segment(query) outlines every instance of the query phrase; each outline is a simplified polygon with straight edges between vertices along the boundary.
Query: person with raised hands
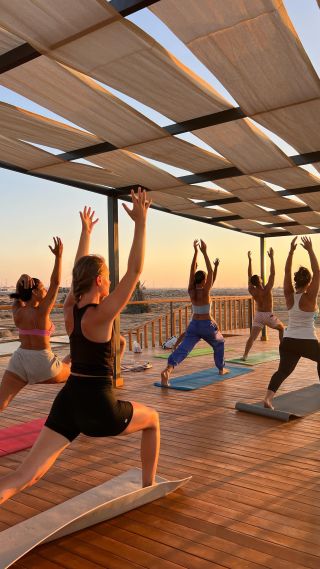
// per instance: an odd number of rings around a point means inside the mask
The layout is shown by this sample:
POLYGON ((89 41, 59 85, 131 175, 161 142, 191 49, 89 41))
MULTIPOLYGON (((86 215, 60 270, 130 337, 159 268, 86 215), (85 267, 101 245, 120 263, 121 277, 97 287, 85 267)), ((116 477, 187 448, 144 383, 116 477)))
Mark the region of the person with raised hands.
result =
POLYGON ((315 327, 315 317, 318 311, 317 299, 319 291, 320 279, 319 263, 313 249, 311 239, 307 237, 301 237, 301 246, 307 251, 311 266, 311 273, 308 268, 301 266, 294 274, 294 285, 292 281, 292 263, 297 244, 297 236, 292 240, 285 267, 284 286, 284 294, 288 310, 289 322, 279 347, 280 355, 280 361, 278 369, 271 378, 264 400, 264 406, 273 409, 273 397, 283 382, 294 370, 300 358, 304 357, 317 362, 317 372, 320 380, 320 345, 317 338, 315 327))
POLYGON ((214 271, 208 256, 206 243, 202 240, 195 240, 193 244, 194 254, 191 262, 188 291, 192 304, 193 315, 192 319, 187 328, 181 342, 175 350, 169 356, 166 368, 161 372, 161 387, 169 387, 169 379, 173 369, 183 361, 201 339, 205 340, 213 349, 214 361, 220 375, 224 375, 230 371, 225 368, 224 355, 224 340, 216 322, 214 320, 211 315, 210 291, 216 279, 219 263, 219 259, 214 260, 214 271), (198 249, 202 253, 206 265, 207 273, 202 270, 197 270, 198 249))
POLYGON ((137 194, 131 192, 133 207, 122 205, 134 223, 134 236, 129 256, 127 270, 117 286, 110 294, 109 270, 102 256, 89 253, 90 239, 93 228, 97 222, 94 218, 94 212, 86 208, 81 214, 82 228, 73 271, 72 287, 65 301, 64 310, 66 329, 70 339, 71 363, 71 375, 55 399, 44 427, 29 454, 17 471, 0 480, 0 504, 24 488, 32 485, 45 474, 65 448, 81 433, 91 437, 104 437, 130 434, 141 430, 142 487, 154 485, 160 445, 159 417, 155 410, 140 403, 118 399, 113 386, 113 376, 115 349, 113 326, 114 320, 128 302, 142 271, 145 251, 147 213, 150 205, 146 198, 146 192, 139 188, 137 194))
POLYGON ((252 275, 252 262, 251 251, 248 252, 248 290, 256 304, 256 309, 249 338, 247 340, 244 353, 241 359, 246 362, 249 352, 262 329, 266 326, 278 330, 279 336, 279 341, 281 341, 283 336, 284 325, 277 316, 273 315, 273 301, 272 290, 274 285, 275 275, 274 253, 273 248, 269 248, 268 255, 270 259, 270 274, 267 282, 264 286, 261 276, 257 275, 252 275))
POLYGON ((16 292, 10 295, 14 300, 12 308, 14 322, 18 329, 20 346, 12 355, 9 361, 8 366, 4 373, 0 387, 0 411, 4 410, 24 386, 40 383, 64 383, 70 374, 70 359, 69 355, 61 361, 52 351, 50 345, 50 337, 55 328, 50 319, 50 314, 55 304, 61 280, 61 270, 63 246, 60 237, 53 237, 54 244, 48 247, 54 256, 55 260, 48 290, 47 291, 40 279, 22 273, 16 284, 16 292))

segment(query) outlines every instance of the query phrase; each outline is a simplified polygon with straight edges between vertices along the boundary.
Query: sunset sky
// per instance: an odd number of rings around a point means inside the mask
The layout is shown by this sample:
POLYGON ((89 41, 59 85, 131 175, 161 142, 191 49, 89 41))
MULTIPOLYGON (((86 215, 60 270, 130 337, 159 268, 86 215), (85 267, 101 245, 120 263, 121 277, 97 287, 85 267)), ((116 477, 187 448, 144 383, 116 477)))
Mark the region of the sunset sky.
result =
MULTIPOLYGON (((47 283, 53 266, 53 256, 48 248, 54 234, 60 236, 64 244, 63 271, 62 284, 70 284, 72 266, 80 230, 79 210, 85 205, 92 205, 100 219, 92 239, 92 251, 107 256, 108 241, 107 236, 107 198, 82 190, 0 169, 0 185, 2 193, 0 236, 2 247, 0 269, 0 285, 13 285, 22 271, 38 277, 47 283)), ((247 250, 253 250, 254 272, 259 272, 259 238, 226 230, 155 211, 150 211, 148 229, 148 239, 146 259, 142 279, 148 288, 169 287, 186 287, 190 263, 193 252, 192 243, 194 238, 203 238, 207 243, 210 258, 220 257, 221 261, 216 287, 245 287, 247 283, 247 250)), ((156 39, 185 64, 211 84, 233 104, 237 104, 221 85, 164 25, 146 9, 129 18, 156 39)), ((316 0, 285 0, 284 3, 314 68, 319 72, 319 40, 320 12, 316 0)), ((119 202, 120 246, 120 272, 124 273, 132 236, 133 225, 119 202)), ((0 86, 0 100, 61 121, 68 122, 49 111, 0 86)), ((267 246, 275 248, 276 260, 276 285, 282 285, 284 264, 291 237, 268 239, 267 246)), ((168 119, 123 96, 123 100, 130 103, 160 125, 169 124, 168 119)), ((300 246, 294 261, 294 266, 307 263, 307 253, 300 246)), ((277 137, 272 137, 285 153, 292 155, 298 153, 277 137)), ((320 234, 312 237, 316 252, 320 252, 320 234)), ((175 173, 175 169, 166 167, 170 172, 175 173)))

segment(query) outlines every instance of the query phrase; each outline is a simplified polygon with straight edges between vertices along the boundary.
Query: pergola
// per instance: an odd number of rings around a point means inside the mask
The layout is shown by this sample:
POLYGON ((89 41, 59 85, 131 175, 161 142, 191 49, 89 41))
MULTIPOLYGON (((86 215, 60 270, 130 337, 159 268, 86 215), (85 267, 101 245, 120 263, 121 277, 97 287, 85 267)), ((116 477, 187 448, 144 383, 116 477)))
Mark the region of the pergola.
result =
POLYGON ((0 0, 0 84, 20 94, 77 125, 79 129, 1 102, 0 167, 103 194, 109 199, 109 262, 114 284, 118 278, 117 199, 128 199, 130 188, 140 185, 148 189, 155 209, 186 218, 259 237, 261 241, 261 264, 263 273, 265 238, 320 232, 320 177, 300 167, 309 163, 320 170, 320 81, 280 0, 110 0, 57 0, 50 2, 43 0, 0 0), (148 6, 220 81, 240 106, 234 107, 210 85, 185 66, 153 39, 125 17, 148 6), (108 90, 108 85, 168 117, 168 126, 161 127, 108 90), (288 156, 260 129, 259 124, 274 133, 297 150, 298 155, 288 156), (177 137, 181 133, 192 133, 219 153, 210 152, 177 137), (175 176, 149 162, 147 158, 192 172, 183 176, 175 176), (34 144, 60 150, 58 154, 38 148, 34 144), (219 188, 203 187, 202 182, 215 182, 219 188), (92 165, 74 162, 85 157, 92 165))

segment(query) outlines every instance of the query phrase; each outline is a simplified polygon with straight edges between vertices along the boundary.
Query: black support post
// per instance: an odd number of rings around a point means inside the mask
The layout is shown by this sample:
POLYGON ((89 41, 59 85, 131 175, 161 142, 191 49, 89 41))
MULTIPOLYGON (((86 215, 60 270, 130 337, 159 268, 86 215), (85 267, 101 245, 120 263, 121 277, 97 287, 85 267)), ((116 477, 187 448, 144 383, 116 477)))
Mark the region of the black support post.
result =
MULTIPOLYGON (((118 200, 113 197, 108 197, 108 235, 109 255, 108 259, 109 263, 110 278, 111 284, 110 290, 112 291, 117 285, 119 282, 119 247, 118 224, 118 200)), ((120 315, 114 320, 114 329, 116 344, 116 353, 114 369, 114 382, 113 380, 114 387, 119 387, 123 385, 123 380, 121 376, 120 347, 120 315)))
MULTIPOLYGON (((265 239, 264 237, 260 237, 260 264, 261 276, 263 283, 264 286, 266 282, 266 265, 265 261, 266 261, 265 257, 266 249, 265 239)), ((261 333, 261 341, 267 341, 268 339, 267 330, 265 325, 261 333)))

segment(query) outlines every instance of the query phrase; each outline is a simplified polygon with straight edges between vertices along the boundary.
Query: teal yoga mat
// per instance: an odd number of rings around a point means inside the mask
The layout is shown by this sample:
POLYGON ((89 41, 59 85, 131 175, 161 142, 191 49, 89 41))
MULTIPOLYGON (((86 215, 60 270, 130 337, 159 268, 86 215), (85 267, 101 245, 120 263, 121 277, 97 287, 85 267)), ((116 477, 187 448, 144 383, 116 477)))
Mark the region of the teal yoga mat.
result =
POLYGON ((227 358, 225 361, 246 366, 252 366, 261 364, 267 362, 277 360, 279 359, 279 350, 273 350, 271 351, 261 352, 257 353, 249 354, 248 359, 245 361, 241 360, 241 356, 233 358, 227 358))
MULTIPOLYGON (((170 385, 167 389, 172 389, 186 391, 195 390, 216 383, 242 375, 244 375, 253 372, 253 370, 246 368, 237 367, 230 366, 230 373, 222 376, 220 376, 218 370, 211 368, 183 376, 170 378, 170 385)), ((161 381, 153 383, 157 387, 161 387, 161 381)))

